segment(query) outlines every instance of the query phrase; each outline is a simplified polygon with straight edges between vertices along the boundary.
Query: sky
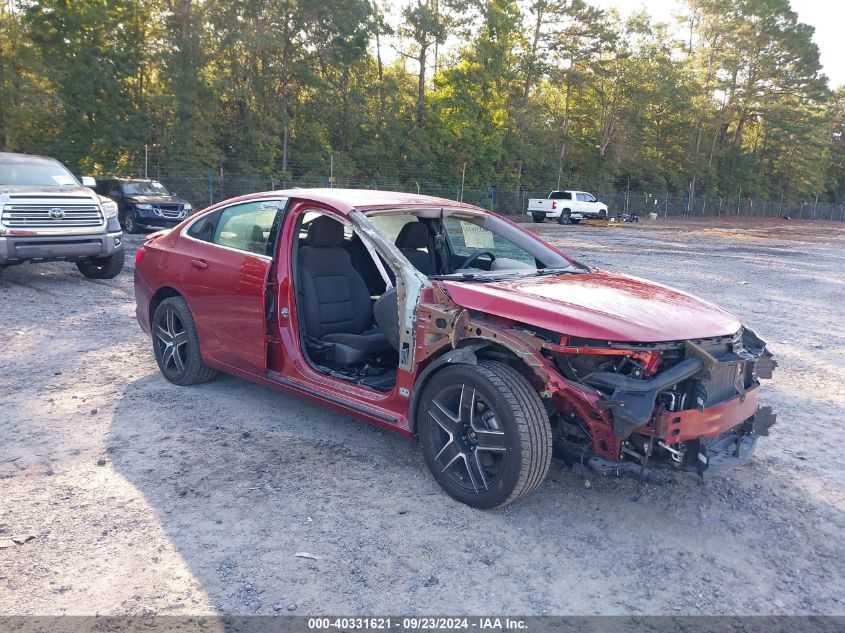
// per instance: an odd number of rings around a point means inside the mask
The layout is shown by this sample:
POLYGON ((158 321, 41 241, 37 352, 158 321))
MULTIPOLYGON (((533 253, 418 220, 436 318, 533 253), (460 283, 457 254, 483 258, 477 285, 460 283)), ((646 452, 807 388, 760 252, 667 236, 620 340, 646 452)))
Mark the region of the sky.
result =
MULTIPOLYGON (((840 0, 791 0, 792 9, 797 13, 799 20, 815 28, 814 40, 820 50, 823 72, 829 77, 831 87, 845 86, 845 34, 842 27, 845 22, 845 4, 840 0)), ((592 3, 602 8, 616 7, 622 16, 644 9, 658 21, 672 22, 673 12, 677 11, 678 4, 677 0, 593 0, 592 3)))

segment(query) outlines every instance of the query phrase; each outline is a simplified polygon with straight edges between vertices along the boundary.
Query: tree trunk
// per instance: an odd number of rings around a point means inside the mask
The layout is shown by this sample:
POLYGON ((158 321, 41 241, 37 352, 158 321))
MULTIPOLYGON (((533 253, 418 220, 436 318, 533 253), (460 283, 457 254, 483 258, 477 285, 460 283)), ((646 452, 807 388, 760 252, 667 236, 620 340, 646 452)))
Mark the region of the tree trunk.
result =
POLYGON ((420 45, 419 60, 418 89, 416 115, 416 123, 419 128, 423 127, 425 112, 425 94, 426 72, 426 65, 428 45, 426 39, 428 35, 424 33, 420 45))

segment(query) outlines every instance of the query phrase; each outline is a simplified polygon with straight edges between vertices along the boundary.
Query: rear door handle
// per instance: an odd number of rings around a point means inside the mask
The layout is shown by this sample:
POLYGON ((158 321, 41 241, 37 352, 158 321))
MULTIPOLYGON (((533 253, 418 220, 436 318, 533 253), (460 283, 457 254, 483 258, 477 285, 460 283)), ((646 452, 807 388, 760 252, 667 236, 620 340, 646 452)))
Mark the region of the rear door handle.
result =
POLYGON ((202 259, 191 259, 189 263, 194 267, 198 269, 207 269, 208 265, 206 261, 202 259))

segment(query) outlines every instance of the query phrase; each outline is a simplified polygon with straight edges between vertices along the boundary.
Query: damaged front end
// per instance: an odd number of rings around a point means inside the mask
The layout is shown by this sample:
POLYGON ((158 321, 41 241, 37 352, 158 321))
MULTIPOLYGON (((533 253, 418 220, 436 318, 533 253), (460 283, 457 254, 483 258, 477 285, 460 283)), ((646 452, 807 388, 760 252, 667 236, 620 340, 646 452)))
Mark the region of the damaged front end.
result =
POLYGON ((561 392, 555 398, 556 454, 575 469, 584 468, 607 475, 628 475, 654 482, 666 480, 653 467, 667 467, 700 474, 736 466, 749 460, 759 436, 766 435, 776 419, 770 407, 758 407, 759 379, 770 379, 777 364, 762 340, 746 327, 733 336, 652 344, 637 344, 565 338, 544 343, 543 352, 567 383, 579 385, 590 407, 581 406, 561 392))

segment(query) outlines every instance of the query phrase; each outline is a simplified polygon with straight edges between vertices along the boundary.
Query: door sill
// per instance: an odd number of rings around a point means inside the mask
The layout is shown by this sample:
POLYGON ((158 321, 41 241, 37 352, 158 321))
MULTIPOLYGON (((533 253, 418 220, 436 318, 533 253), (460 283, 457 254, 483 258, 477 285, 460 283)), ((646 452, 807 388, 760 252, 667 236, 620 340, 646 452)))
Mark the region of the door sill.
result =
MULTIPOLYGON (((398 424, 398 419, 394 416, 387 415, 378 410, 338 397, 333 394, 320 390, 285 377, 273 370, 268 370, 266 375, 269 380, 301 393, 320 398, 332 403, 337 404, 357 412, 380 420, 394 425, 398 424)), ((372 390, 376 393, 384 393, 374 390, 372 390)))

